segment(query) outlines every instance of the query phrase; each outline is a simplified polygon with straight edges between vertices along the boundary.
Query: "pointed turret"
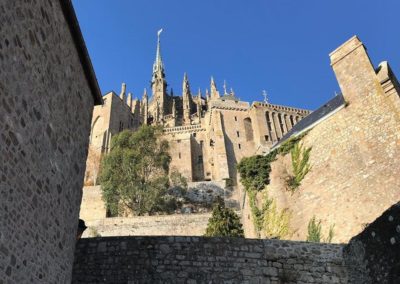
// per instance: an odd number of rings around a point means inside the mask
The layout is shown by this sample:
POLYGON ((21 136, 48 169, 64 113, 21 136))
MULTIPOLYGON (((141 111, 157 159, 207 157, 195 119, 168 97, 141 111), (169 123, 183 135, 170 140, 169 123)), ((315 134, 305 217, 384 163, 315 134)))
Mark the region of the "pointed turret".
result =
POLYGON ((148 90, 144 89, 144 93, 142 99, 141 113, 141 117, 142 123, 147 125, 148 121, 148 98, 147 91, 148 90))
POLYGON ((196 107, 197 105, 197 111, 198 123, 200 123, 201 118, 202 102, 201 97, 202 97, 200 88, 199 87, 197 101, 196 107))
POLYGON ((218 93, 217 88, 213 77, 211 77, 211 82, 210 86, 211 94, 211 100, 212 100, 216 99, 220 97, 219 95, 219 91, 218 93))
POLYGON ((173 99, 172 110, 172 117, 175 118, 176 118, 176 104, 175 99, 173 99))
POLYGON ((183 86, 183 92, 182 96, 183 102, 183 123, 186 124, 191 124, 190 117, 192 105, 192 100, 188 78, 186 73, 184 73, 183 86))
POLYGON ((175 99, 173 99, 172 110, 172 119, 173 117, 172 127, 175 127, 177 123, 176 124, 177 119, 176 110, 176 104, 175 99))
POLYGON ((127 104, 131 110, 132 113, 132 93, 129 92, 127 98, 127 104))
POLYGON ((208 89, 206 89, 206 103, 208 104, 210 100, 210 97, 208 89))
POLYGON ((125 101, 125 100, 126 84, 124 83, 122 83, 121 90, 121 92, 119 96, 121 99, 121 100, 125 101))

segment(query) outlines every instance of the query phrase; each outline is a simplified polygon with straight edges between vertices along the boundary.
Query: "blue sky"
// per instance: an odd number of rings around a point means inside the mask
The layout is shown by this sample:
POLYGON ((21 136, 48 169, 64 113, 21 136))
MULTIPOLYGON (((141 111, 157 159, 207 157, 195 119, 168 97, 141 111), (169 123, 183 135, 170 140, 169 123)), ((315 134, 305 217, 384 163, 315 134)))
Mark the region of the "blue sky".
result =
POLYGON ((214 76, 221 93, 224 79, 228 88, 232 87, 239 98, 249 101, 262 100, 262 90, 266 89, 271 103, 313 109, 318 107, 340 90, 330 66, 328 54, 345 41, 355 34, 363 41, 375 66, 387 59, 400 78, 400 46, 399 21, 400 1, 396 0, 273 0, 203 0, 199 1, 189 0, 73 0, 74 5, 102 93, 113 90, 119 93, 121 82, 127 82, 127 90, 140 98, 144 88, 149 86, 156 49, 156 33, 159 28, 165 29, 161 36, 162 55, 165 66, 167 82, 176 94, 181 94, 183 73, 187 71, 193 93, 197 93, 199 86, 203 92, 209 87, 210 76, 214 76))

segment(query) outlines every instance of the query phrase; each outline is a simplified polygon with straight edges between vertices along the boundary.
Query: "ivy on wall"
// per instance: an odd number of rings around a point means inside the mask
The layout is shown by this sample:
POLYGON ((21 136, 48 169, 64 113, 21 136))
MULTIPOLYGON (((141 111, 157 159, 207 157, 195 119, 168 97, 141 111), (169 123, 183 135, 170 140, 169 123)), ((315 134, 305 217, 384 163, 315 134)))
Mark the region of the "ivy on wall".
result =
MULTIPOLYGON (((237 166, 241 179, 242 184, 245 188, 249 198, 251 213, 255 229, 259 237, 262 234, 269 238, 284 238, 290 234, 289 224, 291 213, 288 209, 278 210, 274 199, 268 197, 266 187, 270 182, 271 163, 276 160, 277 155, 284 156, 289 153, 297 155, 301 146, 299 149, 299 142, 307 133, 303 134, 289 139, 278 148, 271 151, 265 156, 259 155, 243 158, 237 166), (263 194, 261 209, 257 204, 256 196, 259 191, 264 191, 263 194)), ((308 162, 308 158, 306 158, 306 166, 303 166, 303 160, 296 159, 296 167, 299 179, 295 179, 300 182, 310 168, 308 162)), ((308 155, 311 149, 306 151, 308 155)), ((304 158, 304 154, 300 157, 304 158)))

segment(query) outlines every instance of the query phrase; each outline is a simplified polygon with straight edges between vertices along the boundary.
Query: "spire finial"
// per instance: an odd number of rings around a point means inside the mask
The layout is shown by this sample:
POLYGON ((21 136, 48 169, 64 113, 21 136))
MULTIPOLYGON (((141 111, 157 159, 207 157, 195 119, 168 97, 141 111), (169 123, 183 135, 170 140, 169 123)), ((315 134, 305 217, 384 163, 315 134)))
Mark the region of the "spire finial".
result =
POLYGON ((224 79, 223 89, 224 87, 224 95, 227 95, 227 91, 226 82, 224 79))
POLYGON ((153 66, 153 73, 159 70, 162 72, 164 72, 163 68, 162 57, 161 59, 160 42, 160 34, 162 33, 163 29, 159 29, 157 33, 157 46, 156 55, 156 59, 153 66))
POLYGON ((263 89, 262 94, 264 97, 264 103, 267 103, 265 104, 269 103, 267 91, 266 93, 266 90, 264 90, 263 89))

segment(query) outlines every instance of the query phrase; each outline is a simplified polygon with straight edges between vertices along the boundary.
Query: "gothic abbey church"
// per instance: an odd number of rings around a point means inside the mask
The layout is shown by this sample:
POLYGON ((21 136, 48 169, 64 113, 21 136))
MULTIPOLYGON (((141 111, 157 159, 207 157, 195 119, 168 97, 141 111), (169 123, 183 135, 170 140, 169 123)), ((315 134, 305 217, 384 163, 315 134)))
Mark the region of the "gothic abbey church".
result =
POLYGON ((219 181, 230 180, 233 184, 237 182, 236 164, 244 157, 266 152, 290 130, 297 122, 311 112, 307 110, 271 104, 266 101, 252 103, 240 101, 231 90, 228 94, 225 85, 222 95, 218 90, 213 78, 211 78, 210 91, 206 90, 204 97, 200 90, 194 96, 191 91, 188 76, 184 74, 182 89, 182 96, 177 96, 167 90, 167 83, 160 48, 160 32, 158 38, 156 55, 151 82, 151 97, 145 90, 141 100, 133 99, 131 92, 126 95, 126 85, 122 83, 122 89, 119 95, 113 92, 108 92, 103 98, 105 104, 94 107, 91 130, 89 153, 85 178, 85 184, 89 185, 93 184, 98 172, 101 155, 109 151, 112 136, 126 129, 136 130, 142 124, 163 125, 164 139, 169 140, 171 160, 170 169, 176 168, 190 181, 219 181))

